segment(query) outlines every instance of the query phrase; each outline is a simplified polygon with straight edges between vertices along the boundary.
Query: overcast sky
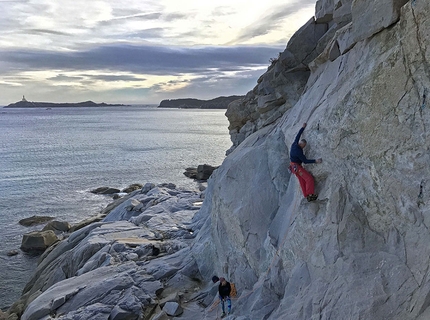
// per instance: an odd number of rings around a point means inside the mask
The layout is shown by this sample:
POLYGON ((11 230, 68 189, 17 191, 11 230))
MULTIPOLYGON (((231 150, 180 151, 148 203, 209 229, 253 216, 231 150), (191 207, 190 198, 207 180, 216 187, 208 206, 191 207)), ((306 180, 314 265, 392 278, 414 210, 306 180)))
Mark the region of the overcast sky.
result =
POLYGON ((163 99, 188 97, 206 99, 235 94, 244 95, 254 87, 259 76, 267 70, 270 58, 275 58, 283 50, 292 34, 314 15, 315 0, 215 0, 211 1, 197 0, 24 0, 10 1, 0 0, 0 104, 4 105, 21 100, 23 94, 30 101, 75 102, 90 100, 111 103, 158 103, 163 99))

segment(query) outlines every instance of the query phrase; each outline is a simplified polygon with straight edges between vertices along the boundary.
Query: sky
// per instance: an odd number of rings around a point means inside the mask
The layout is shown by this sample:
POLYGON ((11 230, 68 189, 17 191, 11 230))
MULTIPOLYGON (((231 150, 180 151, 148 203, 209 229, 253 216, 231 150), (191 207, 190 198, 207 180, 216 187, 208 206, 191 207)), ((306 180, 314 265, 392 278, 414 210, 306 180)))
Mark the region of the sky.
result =
POLYGON ((91 100, 98 103, 156 104, 165 99, 188 98, 211 99, 219 96, 244 95, 257 84, 257 79, 266 71, 271 59, 284 50, 289 39, 315 12, 315 0, 214 0, 210 1, 170 0, 20 0, 12 1, 0 0, 0 106, 21 100, 23 95, 28 101, 61 102, 77 102, 91 100))

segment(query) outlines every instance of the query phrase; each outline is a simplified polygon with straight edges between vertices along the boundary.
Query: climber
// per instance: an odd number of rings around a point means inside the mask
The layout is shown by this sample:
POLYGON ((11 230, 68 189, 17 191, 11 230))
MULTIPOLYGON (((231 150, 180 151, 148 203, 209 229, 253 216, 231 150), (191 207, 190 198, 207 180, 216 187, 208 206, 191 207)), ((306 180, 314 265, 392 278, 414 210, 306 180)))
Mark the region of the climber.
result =
POLYGON ((215 284, 219 279, 220 282, 218 290, 219 294, 219 298, 221 303, 222 309, 222 313, 221 318, 222 318, 231 313, 231 299, 230 297, 231 287, 230 283, 226 281, 226 279, 222 277, 218 278, 217 276, 213 276, 212 280, 215 284), (227 302, 227 314, 225 311, 225 302, 227 302))
POLYGON ((323 159, 307 159, 303 152, 303 150, 308 142, 304 139, 299 140, 303 132, 307 125, 305 122, 302 127, 299 131, 291 147, 290 154, 290 169, 292 173, 296 175, 299 181, 304 197, 309 201, 315 201, 318 196, 314 192, 314 180, 311 174, 302 167, 302 163, 321 163, 323 159))

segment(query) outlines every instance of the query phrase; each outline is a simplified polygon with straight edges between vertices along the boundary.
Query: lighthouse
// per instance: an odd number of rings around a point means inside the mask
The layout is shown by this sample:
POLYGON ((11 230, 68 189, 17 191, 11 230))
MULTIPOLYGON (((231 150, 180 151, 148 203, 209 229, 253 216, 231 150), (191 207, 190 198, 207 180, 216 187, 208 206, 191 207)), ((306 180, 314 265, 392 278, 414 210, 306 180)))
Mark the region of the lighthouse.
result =
POLYGON ((22 102, 27 102, 27 101, 24 95, 23 94, 22 102))

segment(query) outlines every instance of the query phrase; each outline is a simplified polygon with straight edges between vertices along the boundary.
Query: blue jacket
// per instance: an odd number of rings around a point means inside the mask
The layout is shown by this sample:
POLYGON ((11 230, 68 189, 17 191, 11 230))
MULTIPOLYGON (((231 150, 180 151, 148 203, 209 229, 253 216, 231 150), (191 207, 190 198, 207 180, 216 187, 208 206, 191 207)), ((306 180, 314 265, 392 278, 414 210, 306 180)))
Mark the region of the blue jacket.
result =
POLYGON ((305 163, 316 163, 315 159, 307 159, 303 152, 303 149, 298 145, 301 135, 305 128, 302 127, 299 131, 291 147, 290 154, 290 161, 296 163, 300 164, 305 163))

